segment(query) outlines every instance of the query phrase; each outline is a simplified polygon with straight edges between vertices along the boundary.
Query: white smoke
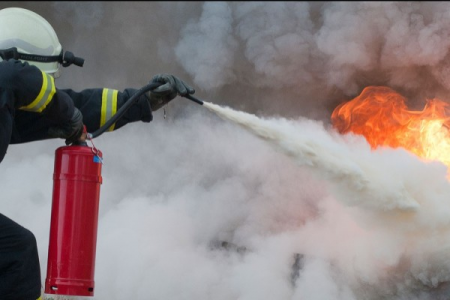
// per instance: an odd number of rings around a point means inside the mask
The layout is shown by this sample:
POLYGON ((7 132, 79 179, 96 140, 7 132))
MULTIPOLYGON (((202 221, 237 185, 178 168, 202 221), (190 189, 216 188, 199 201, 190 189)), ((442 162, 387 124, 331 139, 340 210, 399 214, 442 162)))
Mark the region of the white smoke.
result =
MULTIPOLYGON (((55 29, 64 48, 86 59, 84 68, 64 68, 57 87, 79 90, 93 87, 126 88, 143 86, 156 73, 174 73, 195 87, 199 98, 211 101, 206 103, 246 120, 244 128, 255 124, 250 131, 218 118, 214 112, 180 98, 169 105, 167 120, 159 110, 151 124, 134 123, 112 133, 106 133, 93 141, 104 155, 95 281, 95 299, 325 299, 448 299, 449 289, 449 189, 445 166, 436 162, 424 162, 404 150, 382 149, 373 152, 361 137, 336 135, 327 125, 331 111, 339 103, 356 95, 367 85, 388 85, 420 104, 426 96, 439 96, 445 101, 448 93, 449 6, 444 2, 128 2, 1 2, 0 7, 19 6, 32 9, 48 19, 55 29), (294 259, 302 254, 301 264, 294 259)), ((38 241, 43 284, 46 276, 47 252, 50 217, 54 151, 64 141, 47 141, 11 146, 0 168, 2 213, 33 231, 38 241)))
POLYGON ((183 36, 176 50, 176 55, 180 58, 180 64, 194 77, 194 81, 199 85, 207 89, 213 89, 223 85, 234 81, 236 77, 233 72, 233 55, 236 51, 238 45, 232 34, 232 23, 231 9, 227 3, 223 2, 212 3, 206 1, 199 23, 189 23, 183 31, 183 36), (190 59, 182 59, 187 57, 190 59))

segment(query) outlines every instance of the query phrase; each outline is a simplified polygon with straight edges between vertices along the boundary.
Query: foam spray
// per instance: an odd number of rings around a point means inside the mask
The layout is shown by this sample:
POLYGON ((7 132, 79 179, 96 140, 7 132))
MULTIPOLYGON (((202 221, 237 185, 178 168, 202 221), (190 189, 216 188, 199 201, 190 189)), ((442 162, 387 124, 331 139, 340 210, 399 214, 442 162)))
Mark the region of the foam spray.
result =
POLYGON ((377 270, 384 276, 394 276, 392 291, 399 290, 398 277, 403 286, 400 298, 427 290, 425 298, 433 294, 448 295, 450 289, 447 283, 450 277, 449 249, 450 241, 450 185, 447 179, 447 169, 444 164, 437 162, 425 162, 413 154, 403 149, 380 148, 374 151, 362 136, 350 135, 344 136, 316 121, 307 119, 291 120, 280 118, 261 118, 251 114, 205 102, 204 106, 222 118, 233 122, 267 142, 276 150, 288 156, 300 166, 308 168, 312 174, 329 183, 332 196, 348 207, 355 207, 362 212, 358 221, 360 225, 370 231, 379 233, 380 239, 375 252, 393 252, 385 256, 386 260, 374 267, 376 269, 390 259, 389 268, 382 267, 377 270), (393 247, 383 244, 386 236, 395 243, 393 247))

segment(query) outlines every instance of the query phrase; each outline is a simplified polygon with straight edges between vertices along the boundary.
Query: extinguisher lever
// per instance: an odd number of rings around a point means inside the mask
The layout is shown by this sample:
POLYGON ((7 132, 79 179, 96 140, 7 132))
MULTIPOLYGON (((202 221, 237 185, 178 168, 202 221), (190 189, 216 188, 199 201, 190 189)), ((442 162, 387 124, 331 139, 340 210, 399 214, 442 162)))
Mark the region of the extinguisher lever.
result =
POLYGON ((83 125, 83 131, 79 139, 70 144, 76 146, 87 146, 87 144, 86 140, 88 135, 86 125, 83 125))

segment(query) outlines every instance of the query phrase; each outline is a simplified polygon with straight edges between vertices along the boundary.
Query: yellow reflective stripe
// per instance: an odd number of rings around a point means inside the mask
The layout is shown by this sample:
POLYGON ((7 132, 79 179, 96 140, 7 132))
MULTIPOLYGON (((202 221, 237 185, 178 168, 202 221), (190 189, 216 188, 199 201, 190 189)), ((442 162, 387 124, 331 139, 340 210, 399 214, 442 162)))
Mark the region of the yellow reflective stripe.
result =
POLYGON ((41 71, 43 76, 43 81, 42 86, 40 92, 34 101, 29 104, 25 106, 20 107, 19 109, 27 111, 36 112, 42 112, 47 106, 53 98, 54 94, 55 94, 56 90, 53 77, 41 71))
MULTIPOLYGON (((117 102, 118 90, 107 89, 105 88, 102 93, 102 104, 101 108, 100 127, 102 126, 117 113, 117 102)), ((115 126, 115 123, 108 128, 108 131, 113 131, 115 126)))

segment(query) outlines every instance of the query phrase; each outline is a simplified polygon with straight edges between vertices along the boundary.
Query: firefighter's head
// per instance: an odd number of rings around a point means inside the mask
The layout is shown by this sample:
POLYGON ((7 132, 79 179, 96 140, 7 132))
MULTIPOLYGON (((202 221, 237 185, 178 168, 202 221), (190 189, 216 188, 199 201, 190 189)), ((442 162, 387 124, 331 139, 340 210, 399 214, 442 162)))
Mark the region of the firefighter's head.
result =
POLYGON ((83 65, 84 60, 76 57, 70 52, 64 52, 55 31, 48 21, 36 13, 32 11, 22 8, 13 7, 0 10, 0 60, 17 59, 24 61, 36 66, 44 72, 54 75, 58 75, 60 65, 67 66, 74 64, 81 66, 83 65))

